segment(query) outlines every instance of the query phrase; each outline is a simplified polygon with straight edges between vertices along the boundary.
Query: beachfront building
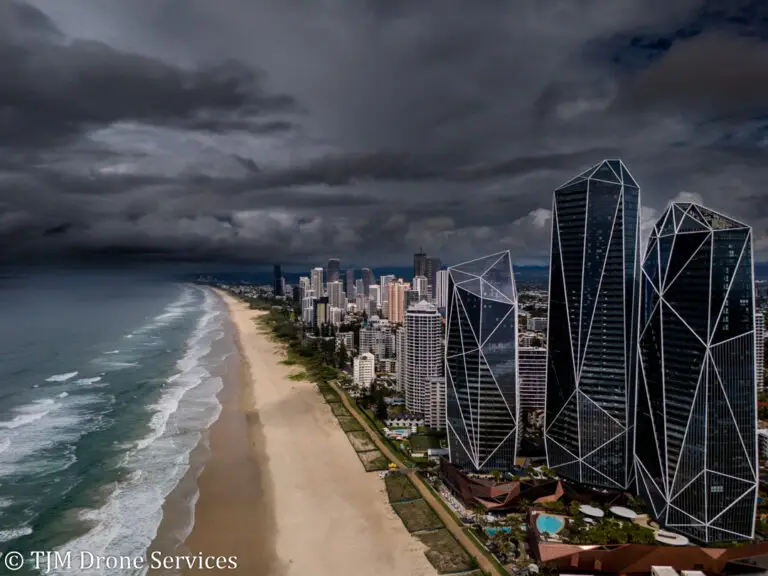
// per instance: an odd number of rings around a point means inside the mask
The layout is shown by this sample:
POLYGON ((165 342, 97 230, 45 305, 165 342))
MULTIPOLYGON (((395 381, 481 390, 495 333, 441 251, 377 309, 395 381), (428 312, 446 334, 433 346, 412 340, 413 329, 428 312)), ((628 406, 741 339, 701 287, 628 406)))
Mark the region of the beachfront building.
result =
POLYGON ((406 401, 406 408, 409 412, 422 415, 426 414, 428 397, 425 388, 427 379, 442 376, 443 351, 442 342, 442 323, 440 314, 434 306, 426 301, 422 301, 409 307, 405 315, 405 338, 404 389, 406 401))
POLYGON ((366 352, 354 358, 353 363, 353 373, 354 383, 362 388, 368 389, 375 378, 375 360, 373 354, 366 352))
POLYGON ((636 433, 637 487, 661 525, 704 542, 753 538, 758 482, 752 233, 750 227, 697 204, 673 203, 653 228, 643 262, 636 433))
POLYGON ((549 288, 548 356, 545 443, 548 465, 560 476, 580 483, 615 489, 627 489, 633 482, 633 441, 634 389, 638 301, 636 280, 639 266, 639 187, 620 160, 605 160, 566 183, 554 192, 549 288))
POLYGON ((546 395, 547 351, 545 347, 526 347, 520 346, 518 350, 519 401, 521 414, 545 409, 546 395))
POLYGON ((509 250, 450 267, 448 273, 447 337, 445 355, 447 390, 447 427, 451 462, 470 471, 510 470, 515 465, 519 414, 517 367, 517 296, 509 250))
POLYGON ((427 427, 436 430, 444 430, 446 426, 446 382, 444 377, 436 377, 425 380, 425 387, 426 399, 425 422, 427 427))

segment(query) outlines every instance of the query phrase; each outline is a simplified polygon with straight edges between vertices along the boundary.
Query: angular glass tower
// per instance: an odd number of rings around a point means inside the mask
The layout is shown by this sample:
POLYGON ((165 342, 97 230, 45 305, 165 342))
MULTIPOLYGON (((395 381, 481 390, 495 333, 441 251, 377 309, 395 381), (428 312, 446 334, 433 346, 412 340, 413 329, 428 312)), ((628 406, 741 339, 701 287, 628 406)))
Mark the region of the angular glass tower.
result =
POLYGON ((642 305, 639 344, 636 443, 637 488, 662 525, 705 542, 753 537, 758 482, 752 233, 749 227, 701 206, 687 203, 673 203, 653 229, 642 267, 642 305))
POLYGON ((547 388, 545 439, 548 465, 561 476, 581 483, 617 489, 627 488, 633 481, 634 385, 638 304, 636 279, 639 267, 639 187, 621 160, 606 160, 566 183, 554 192, 549 298, 547 388))
POLYGON ((519 410, 517 378, 517 298, 510 253, 506 251, 448 268, 447 337, 446 344, 447 424, 451 462, 466 470, 475 471, 509 470, 514 466, 517 446, 517 426, 519 410))

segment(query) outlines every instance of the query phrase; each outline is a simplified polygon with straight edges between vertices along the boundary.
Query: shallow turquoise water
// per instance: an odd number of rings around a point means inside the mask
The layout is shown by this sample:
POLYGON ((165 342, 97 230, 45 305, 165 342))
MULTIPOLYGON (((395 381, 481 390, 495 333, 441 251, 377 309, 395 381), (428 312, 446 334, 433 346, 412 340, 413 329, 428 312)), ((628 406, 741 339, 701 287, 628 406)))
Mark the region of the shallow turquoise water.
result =
POLYGON ((564 520, 560 518, 544 514, 540 514, 537 518, 536 522, 538 530, 541 532, 546 532, 549 534, 556 534, 564 528, 565 524, 564 520))

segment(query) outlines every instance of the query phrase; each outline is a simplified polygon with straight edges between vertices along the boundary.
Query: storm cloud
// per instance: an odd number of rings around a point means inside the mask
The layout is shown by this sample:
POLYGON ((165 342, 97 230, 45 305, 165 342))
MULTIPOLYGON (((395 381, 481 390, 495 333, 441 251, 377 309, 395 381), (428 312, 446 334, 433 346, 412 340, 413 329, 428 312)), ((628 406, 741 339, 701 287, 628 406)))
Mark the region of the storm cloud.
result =
POLYGON ((0 9, 0 261, 105 258, 115 260, 226 260, 312 264, 334 256, 358 265, 404 264, 419 246, 449 263, 510 247, 519 263, 547 262, 552 189, 604 157, 622 157, 642 187, 646 219, 660 213, 669 200, 687 193, 755 226, 757 257, 768 258, 768 165, 768 10, 762 2, 683 0, 649 9, 643 0, 551 0, 523 5, 507 2, 339 0, 309 1, 247 0, 213 3, 206 0, 9 0, 0 9))

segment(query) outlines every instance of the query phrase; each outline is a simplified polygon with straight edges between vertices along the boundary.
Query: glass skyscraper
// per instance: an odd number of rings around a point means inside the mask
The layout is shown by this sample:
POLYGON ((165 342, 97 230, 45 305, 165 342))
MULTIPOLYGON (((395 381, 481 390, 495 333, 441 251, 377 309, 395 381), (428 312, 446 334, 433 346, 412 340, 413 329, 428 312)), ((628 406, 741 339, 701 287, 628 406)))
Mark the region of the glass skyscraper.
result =
POLYGON ((519 413, 517 377, 517 298, 510 253, 506 251, 448 268, 447 336, 446 345, 447 426, 451 462, 470 471, 510 470, 515 464, 519 413))
POLYGON ((637 489, 662 525, 705 542, 752 538, 754 530, 758 481, 756 399, 755 328, 752 235, 749 227, 701 206, 688 203, 673 203, 653 228, 642 266, 642 306, 640 326, 636 440, 637 489))
POLYGON ((581 483, 617 489, 627 488, 633 481, 634 372, 637 334, 639 246, 639 187, 621 160, 605 160, 566 183, 554 192, 549 297, 547 384, 545 439, 548 465, 560 476, 581 483))

